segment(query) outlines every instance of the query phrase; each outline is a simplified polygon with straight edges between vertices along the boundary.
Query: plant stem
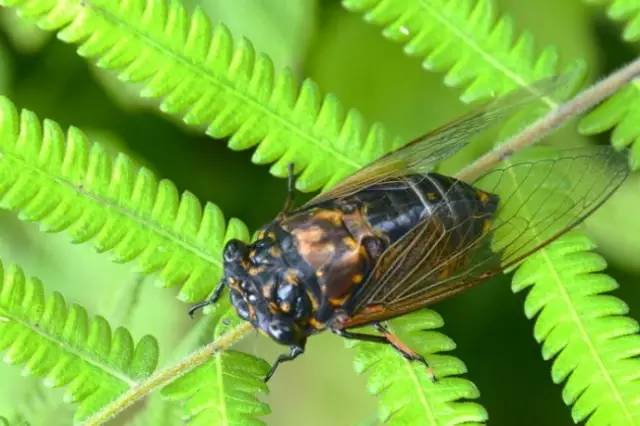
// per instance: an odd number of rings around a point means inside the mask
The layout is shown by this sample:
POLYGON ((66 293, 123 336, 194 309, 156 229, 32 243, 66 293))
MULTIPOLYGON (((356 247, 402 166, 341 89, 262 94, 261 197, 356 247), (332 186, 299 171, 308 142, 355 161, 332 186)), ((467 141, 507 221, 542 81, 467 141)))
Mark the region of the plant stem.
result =
POLYGON ((531 145, 579 114, 594 106, 615 92, 625 84, 640 75, 640 58, 637 59, 621 68, 604 79, 578 94, 574 98, 552 110, 548 113, 502 144, 482 156, 457 174, 456 178, 466 181, 473 181, 499 163, 513 154, 531 145))
POLYGON ((158 371, 147 379, 133 387, 89 418, 82 424, 86 426, 96 426, 104 423, 120 413, 144 397, 173 381, 206 362, 216 353, 227 349, 240 339, 245 336, 253 329, 250 323, 244 321, 241 325, 231 330, 213 342, 197 350, 181 360, 176 364, 158 371))

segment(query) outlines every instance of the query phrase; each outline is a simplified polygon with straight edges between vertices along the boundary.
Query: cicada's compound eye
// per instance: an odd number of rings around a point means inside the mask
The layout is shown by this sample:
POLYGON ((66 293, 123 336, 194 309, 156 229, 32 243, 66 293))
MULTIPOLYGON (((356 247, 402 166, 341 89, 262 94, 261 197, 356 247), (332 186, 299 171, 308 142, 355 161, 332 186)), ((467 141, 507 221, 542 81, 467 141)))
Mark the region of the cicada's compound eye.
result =
POLYGON ((248 248, 246 244, 239 240, 233 239, 228 241, 224 249, 223 254, 224 263, 229 264, 239 261, 247 257, 248 252, 248 248))

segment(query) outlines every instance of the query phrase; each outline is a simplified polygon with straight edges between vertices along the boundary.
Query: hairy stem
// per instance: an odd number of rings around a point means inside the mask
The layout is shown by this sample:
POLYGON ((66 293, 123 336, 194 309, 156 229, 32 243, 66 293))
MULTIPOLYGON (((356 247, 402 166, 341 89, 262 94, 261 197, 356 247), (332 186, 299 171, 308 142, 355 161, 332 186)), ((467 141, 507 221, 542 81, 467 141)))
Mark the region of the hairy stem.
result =
POLYGON ((121 396, 104 407, 84 422, 84 426, 95 426, 103 424, 146 396, 180 377, 211 359, 214 354, 225 350, 246 335, 252 330, 251 324, 244 321, 241 325, 231 330, 216 340, 192 353, 174 365, 161 370, 157 372, 144 381, 131 388, 121 396))
POLYGON ((500 162, 515 153, 531 145, 564 124, 570 119, 594 106, 615 92, 640 74, 640 58, 637 59, 575 96, 574 98, 552 110, 519 133, 481 157, 465 168, 456 175, 457 178, 466 181, 473 181, 500 162))

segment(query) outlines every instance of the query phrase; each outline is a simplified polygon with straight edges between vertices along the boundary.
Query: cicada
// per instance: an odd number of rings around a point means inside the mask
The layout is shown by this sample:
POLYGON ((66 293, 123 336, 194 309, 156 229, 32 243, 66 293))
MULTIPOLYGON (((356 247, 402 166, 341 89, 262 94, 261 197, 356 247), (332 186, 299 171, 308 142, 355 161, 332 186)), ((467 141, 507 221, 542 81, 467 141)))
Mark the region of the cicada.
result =
POLYGON ((226 288, 239 316, 276 341, 291 348, 273 364, 266 381, 281 363, 302 355, 308 337, 327 329, 343 337, 391 345, 404 357, 426 364, 425 360, 390 331, 384 321, 422 308, 461 292, 513 267, 534 252, 574 227, 595 210, 621 185, 627 175, 626 155, 608 147, 531 151, 523 158, 514 157, 470 183, 434 172, 434 165, 463 148, 475 135, 504 118, 506 113, 520 103, 512 99, 489 106, 430 133, 379 159, 300 207, 292 209, 290 201, 274 220, 260 229, 255 240, 250 245, 236 239, 228 241, 223 251, 224 275, 209 299, 193 307, 191 311, 216 302, 226 288), (352 330, 365 325, 376 326, 372 333, 352 330))

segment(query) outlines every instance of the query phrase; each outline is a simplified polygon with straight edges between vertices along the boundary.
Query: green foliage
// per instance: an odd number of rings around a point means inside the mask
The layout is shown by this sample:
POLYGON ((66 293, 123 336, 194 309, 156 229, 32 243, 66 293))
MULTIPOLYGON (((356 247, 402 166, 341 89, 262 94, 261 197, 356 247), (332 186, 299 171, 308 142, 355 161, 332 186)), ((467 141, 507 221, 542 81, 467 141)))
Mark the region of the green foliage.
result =
POLYGON ((640 166, 640 128, 638 124, 640 120, 640 82, 634 81, 608 99, 580 121, 579 130, 586 134, 597 134, 612 129, 611 140, 612 145, 620 149, 630 146, 629 159, 631 170, 637 170, 640 166))
POLYGON ((189 192, 179 195, 174 185, 166 180, 158 180, 148 169, 139 167, 123 154, 112 160, 100 145, 90 143, 79 129, 71 127, 65 135, 56 123, 46 119, 42 124, 32 112, 24 110, 19 114, 9 100, 0 97, 0 151, 4 158, 0 165, 0 206, 17 212, 22 219, 38 222, 45 232, 67 231, 74 243, 89 242, 100 252, 110 252, 117 262, 135 261, 143 271, 149 273, 157 271, 166 285, 182 284, 180 296, 183 300, 193 301, 202 299, 210 292, 220 273, 220 257, 224 240, 231 238, 248 239, 247 228, 238 220, 231 220, 225 234, 224 220, 221 212, 215 205, 208 203, 203 208, 198 200, 189 192))
POLYGON ((591 251, 595 246, 588 238, 578 235, 567 236, 528 258, 517 271, 513 279, 513 290, 517 292, 530 288, 525 303, 525 313, 530 318, 536 317, 534 336, 542 345, 542 354, 545 359, 554 359, 551 376, 556 383, 564 382, 563 399, 567 405, 572 405, 572 416, 575 422, 587 420, 592 425, 617 424, 637 424, 640 420, 640 404, 638 397, 640 390, 640 339, 638 322, 624 315, 628 313, 628 306, 619 299, 606 293, 618 287, 613 278, 600 273, 606 266, 605 259, 591 251))
MULTIPOLYGON (((212 26, 200 8, 189 14, 179 0, 0 0, 47 30, 56 30, 60 39, 77 44, 79 53, 142 89, 142 96, 159 98, 160 109, 217 138, 228 138, 231 149, 255 148, 253 162, 274 163, 270 171, 282 177, 289 162, 296 164, 298 189, 311 190, 329 185, 402 143, 377 124, 369 128, 357 111, 346 110, 334 95, 323 96, 311 79, 298 85, 288 70, 277 74, 270 59, 256 51, 246 39, 234 40, 225 25, 212 26)), ((18 213, 22 219, 38 222, 45 232, 66 231, 74 243, 87 242, 121 262, 135 261, 143 273, 158 273, 165 285, 181 285, 180 298, 188 302, 205 298, 219 277, 222 245, 229 238, 249 239, 247 227, 233 218, 226 229, 221 211, 210 203, 203 207, 192 193, 179 194, 174 183, 159 179, 121 154, 114 160, 73 126, 66 134, 52 121, 41 122, 29 111, 18 112, 8 100, 0 97, 0 206, 18 213)), ((556 357, 552 373, 555 382, 566 381, 564 395, 576 421, 589 419, 589 424, 638 421, 638 327, 621 301, 603 293, 617 286, 611 278, 598 273, 604 266, 602 259, 590 252, 594 245, 580 236, 562 239, 525 263, 514 276, 514 291, 532 286, 525 309, 529 318, 538 314, 535 335, 543 344, 544 358, 556 357)), ((156 364, 157 346, 147 337, 134 348, 130 335, 121 328, 112 333, 104 319, 87 320, 84 309, 66 306, 58 294, 44 300, 42 285, 10 267, 0 294, 0 346, 7 347, 6 360, 26 365, 24 371, 45 377, 47 384, 65 386, 69 398, 80 404, 75 418, 84 418, 148 376, 156 364)), ((491 0, 343 0, 347 8, 365 13, 366 20, 385 27, 384 36, 405 43, 406 53, 423 58, 424 67, 446 72, 445 84, 464 89, 463 102, 481 100, 559 73, 558 55, 554 46, 538 51, 529 32, 516 37, 511 17, 496 17, 491 0)), ((380 398, 380 420, 389 424, 478 424, 487 421, 487 411, 473 400, 480 395, 475 385, 462 377, 466 365, 449 354, 455 343, 437 331, 443 320, 431 310, 393 320, 392 327, 408 345, 425 355, 439 378, 434 384, 423 366, 403 360, 393 348, 365 343, 356 343, 356 370, 368 373, 369 390, 380 398)), ((191 424, 263 424, 258 418, 270 410, 256 395, 268 390, 262 380, 269 365, 251 355, 231 351, 220 353, 163 389, 162 399, 155 397, 135 420, 140 424, 177 424, 176 411, 191 424)), ((613 145, 632 145, 638 138, 634 123, 638 121, 632 105, 638 97, 637 86, 629 86, 581 124, 588 133, 615 127, 613 145)), ((239 321, 227 302, 217 306, 210 320, 215 326, 213 341, 237 328, 239 321)), ((614 15, 631 19, 625 34, 630 38, 638 36, 637 11, 632 1, 613 1, 614 15)), ((637 164, 638 143, 631 158, 637 164)))
MULTIPOLYGON (((526 88, 529 84, 558 74, 558 53, 554 47, 547 47, 537 54, 532 35, 526 31, 514 41, 514 22, 507 16, 496 19, 492 1, 448 0, 423 1, 419 0, 343 0, 345 8, 362 13, 367 21, 384 27, 383 36, 405 44, 404 51, 410 55, 424 57, 422 64, 427 70, 446 71, 445 85, 466 88, 460 99, 466 102, 493 97, 517 87, 526 88)), ((577 70, 583 67, 579 62, 572 66, 577 70)))
POLYGON ((172 400, 184 400, 184 418, 190 425, 260 425, 265 423, 256 418, 269 413, 268 405, 258 400, 255 395, 260 392, 267 392, 264 377, 269 368, 268 364, 264 361, 245 353, 234 351, 226 351, 213 356, 210 361, 177 380, 163 390, 164 396, 172 400))
MULTIPOLYGON (((291 77, 287 72, 274 78, 271 62, 264 56, 255 54, 249 42, 243 41, 234 47, 229 32, 221 25, 212 30, 202 12, 197 9, 189 23, 181 4, 172 1, 167 9, 154 7, 164 2, 148 2, 147 19, 138 19, 145 9, 140 2, 129 2, 120 7, 108 2, 83 2, 80 8, 77 2, 67 2, 65 7, 53 2, 35 5, 23 2, 4 2, 18 7, 22 14, 35 20, 44 29, 64 28, 59 35, 65 41, 78 42, 80 55, 96 58, 99 66, 120 71, 120 79, 132 82, 144 82, 143 96, 164 97, 160 108, 167 112, 183 115, 185 122, 194 125, 208 124, 207 133, 218 138, 236 132, 230 141, 231 148, 247 148, 264 138, 253 158, 259 162, 279 160, 274 169, 276 174, 283 174, 286 164, 293 161, 297 168, 307 167, 296 183, 300 189, 313 189, 324 184, 330 184, 391 148, 389 136, 378 125, 367 131, 359 114, 352 110, 346 114, 334 96, 322 100, 315 85, 307 80, 297 94, 291 77), (164 22, 171 22, 169 31, 164 31, 164 22), (122 45, 123 38, 129 40, 126 50, 122 45)), ((192 276, 208 278, 209 288, 187 278, 180 296, 186 300, 196 300, 208 293, 218 271, 210 267, 197 269, 192 276)), ((169 262, 153 257, 157 264, 194 270, 194 260, 179 259, 175 250, 167 249, 177 261, 169 262)), ((205 259, 216 264, 221 245, 198 247, 198 254, 218 251, 205 259)), ((215 362, 219 372, 221 364, 230 369, 236 360, 221 354, 215 362)), ((209 365, 187 376, 208 377, 215 371, 209 365)), ((182 390, 179 396, 215 399, 217 394, 186 393, 182 390)), ((217 412, 201 414, 187 408, 187 415, 218 416, 217 412)), ((133 242, 142 239, 130 237, 121 246, 128 247, 133 242)), ((168 394, 175 395, 181 388, 180 383, 168 394)), ((150 258, 144 257, 138 261, 143 267, 150 258)), ((219 392, 230 390, 232 385, 226 384, 219 392)), ((265 409, 256 409, 254 413, 261 413, 265 409)))
POLYGON ((136 345, 127 329, 121 328, 112 330, 106 320, 100 317, 89 319, 85 310, 77 305, 67 305, 61 295, 57 293, 45 298, 42 285, 38 280, 26 277, 17 266, 0 267, 0 348, 4 353, 3 359, 6 363, 23 365, 22 372, 43 378, 45 385, 52 387, 65 386, 65 401, 78 403, 75 415, 76 420, 81 420, 97 410, 127 389, 150 375, 157 365, 158 351, 157 341, 150 336, 145 336, 136 345))
POLYGON ((142 95, 148 97, 162 97, 161 110, 180 117, 191 126, 206 126, 207 134, 217 138, 230 137, 229 146, 233 149, 245 149, 260 143, 253 156, 253 161, 261 164, 275 162, 271 172, 285 177, 288 163, 294 162, 296 171, 303 171, 295 184, 300 190, 308 191, 332 184, 399 144, 378 125, 367 128, 361 115, 354 110, 346 111, 334 95, 322 96, 314 82, 305 79, 299 90, 290 72, 275 73, 271 62, 264 54, 257 54, 246 39, 234 42, 229 31, 222 25, 212 27, 206 15, 198 8, 190 18, 179 0, 91 1, 82 0, 46 1, 1 0, 0 4, 17 7, 22 15, 36 21, 40 27, 49 30, 60 29, 59 36, 62 40, 79 44, 78 53, 96 60, 98 66, 116 71, 123 81, 143 84, 142 95))
MULTIPOLYGON (((635 80, 619 91, 580 121, 579 131, 585 134, 596 134, 612 129, 611 142, 614 146, 620 149, 630 146, 629 161, 632 170, 637 170, 640 166, 640 144, 636 143, 640 140, 640 130, 637 124, 640 119, 640 82, 635 80)), ((587 0, 587 2, 602 4, 609 4, 608 15, 613 19, 621 21, 627 21, 623 34, 623 38, 628 41, 640 41, 640 3, 634 0, 587 0)))
MULTIPOLYGON (((264 425, 262 421, 256 418, 270 413, 269 406, 257 399, 256 394, 266 393, 268 389, 263 379, 269 370, 269 364, 265 361, 245 353, 233 351, 215 353, 211 360, 188 373, 163 389, 162 394, 168 401, 182 402, 183 412, 183 419, 191 425, 209 425, 214 424, 223 426, 238 425, 264 425)), ((216 306, 213 320, 216 325, 213 335, 214 340, 225 333, 239 322, 237 315, 228 302, 224 302, 216 306)))
POLYGON ((67 426, 73 422, 74 411, 74 407, 63 403, 62 396, 63 388, 59 391, 55 392, 39 383, 30 383, 30 388, 14 407, 12 411, 12 418, 16 420, 20 420, 25 424, 34 426, 44 424, 48 426, 67 426))
POLYGON ((622 35, 625 40, 631 42, 640 40, 640 3, 636 0, 583 0, 587 3, 603 5, 607 5, 607 13, 610 18, 617 21, 626 21, 622 35))
POLYGON ((349 343, 356 347, 355 368, 358 373, 367 373, 369 391, 379 397, 379 418, 381 422, 391 425, 406 425, 410 424, 431 425, 479 424, 487 420, 487 412, 482 406, 469 400, 478 398, 479 392, 473 383, 458 376, 467 372, 464 363, 453 356, 441 354, 455 349, 455 343, 443 334, 433 330, 442 327, 444 320, 433 310, 422 310, 392 321, 392 330, 410 347, 423 355, 436 375, 437 381, 433 380, 431 375, 424 365, 403 359, 394 348, 387 346, 381 348, 379 344, 365 342, 349 343))

